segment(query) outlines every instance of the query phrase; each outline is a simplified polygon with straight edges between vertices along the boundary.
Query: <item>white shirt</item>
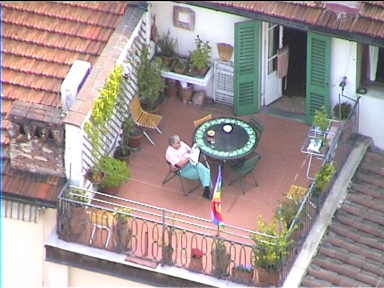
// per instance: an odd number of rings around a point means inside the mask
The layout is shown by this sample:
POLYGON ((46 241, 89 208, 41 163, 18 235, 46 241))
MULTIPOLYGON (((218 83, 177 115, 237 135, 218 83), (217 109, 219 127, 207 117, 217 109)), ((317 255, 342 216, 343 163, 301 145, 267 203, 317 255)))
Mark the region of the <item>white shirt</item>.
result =
POLYGON ((166 160, 172 164, 173 166, 182 160, 189 158, 189 152, 191 149, 187 144, 182 141, 180 141, 180 145, 181 145, 179 149, 176 149, 169 145, 166 151, 166 160))

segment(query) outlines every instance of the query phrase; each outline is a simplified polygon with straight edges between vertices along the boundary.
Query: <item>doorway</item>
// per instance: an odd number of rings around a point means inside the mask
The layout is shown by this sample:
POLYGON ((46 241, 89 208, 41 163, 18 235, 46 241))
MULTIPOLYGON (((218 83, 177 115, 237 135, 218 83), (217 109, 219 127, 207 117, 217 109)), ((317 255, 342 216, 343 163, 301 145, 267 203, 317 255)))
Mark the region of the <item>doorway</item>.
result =
POLYGON ((283 47, 288 46, 289 48, 289 62, 287 75, 282 82, 282 91, 283 97, 271 105, 271 107, 290 113, 304 115, 305 111, 306 82, 307 50, 307 33, 297 29, 284 27, 283 38, 283 47))

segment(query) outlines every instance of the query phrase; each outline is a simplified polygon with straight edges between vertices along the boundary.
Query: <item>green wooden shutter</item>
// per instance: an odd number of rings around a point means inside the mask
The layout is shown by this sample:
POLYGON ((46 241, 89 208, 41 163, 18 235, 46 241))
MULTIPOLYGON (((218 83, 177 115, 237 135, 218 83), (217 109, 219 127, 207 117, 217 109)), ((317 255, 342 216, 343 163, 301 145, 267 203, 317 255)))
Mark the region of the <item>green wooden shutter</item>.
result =
POLYGON ((307 75, 306 98, 306 120, 308 124, 312 123, 315 110, 319 109, 320 107, 324 105, 328 114, 330 114, 330 90, 329 86, 330 68, 331 38, 330 37, 314 33, 308 33, 307 48, 307 75))
POLYGON ((261 37, 260 36, 261 26, 259 21, 252 20, 235 24, 235 64, 234 83, 235 81, 234 93, 235 115, 244 115, 257 112, 259 108, 259 80, 260 42, 261 37))

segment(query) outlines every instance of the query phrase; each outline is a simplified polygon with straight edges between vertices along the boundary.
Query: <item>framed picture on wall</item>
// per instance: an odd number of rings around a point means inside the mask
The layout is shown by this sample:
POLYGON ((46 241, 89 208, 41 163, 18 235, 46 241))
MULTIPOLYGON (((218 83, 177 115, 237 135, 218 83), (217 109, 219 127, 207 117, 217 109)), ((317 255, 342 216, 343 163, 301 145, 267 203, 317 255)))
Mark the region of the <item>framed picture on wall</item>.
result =
POLYGON ((194 30, 195 20, 195 13, 192 9, 185 7, 178 6, 174 6, 173 9, 173 26, 193 31, 194 30))

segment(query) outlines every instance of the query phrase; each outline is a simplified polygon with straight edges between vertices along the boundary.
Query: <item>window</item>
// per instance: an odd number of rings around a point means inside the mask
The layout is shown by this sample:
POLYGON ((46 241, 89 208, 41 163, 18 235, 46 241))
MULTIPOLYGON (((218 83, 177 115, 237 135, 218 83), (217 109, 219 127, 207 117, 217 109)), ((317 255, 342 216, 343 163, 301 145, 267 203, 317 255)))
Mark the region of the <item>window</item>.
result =
POLYGON ((380 47, 371 46, 366 44, 358 44, 357 56, 357 87, 360 88, 374 82, 379 82, 384 83, 384 48, 380 47))
POLYGON ((279 26, 275 24, 270 23, 268 29, 268 74, 269 74, 277 70, 277 53, 279 42, 279 26))

